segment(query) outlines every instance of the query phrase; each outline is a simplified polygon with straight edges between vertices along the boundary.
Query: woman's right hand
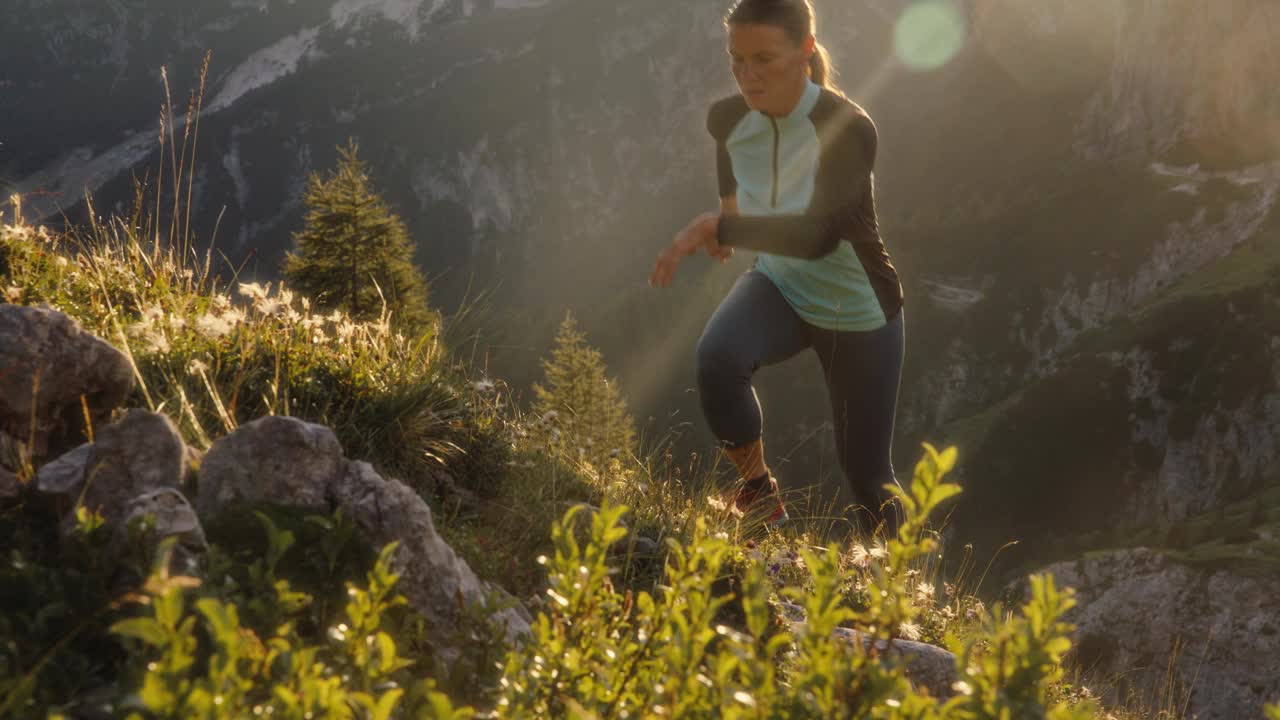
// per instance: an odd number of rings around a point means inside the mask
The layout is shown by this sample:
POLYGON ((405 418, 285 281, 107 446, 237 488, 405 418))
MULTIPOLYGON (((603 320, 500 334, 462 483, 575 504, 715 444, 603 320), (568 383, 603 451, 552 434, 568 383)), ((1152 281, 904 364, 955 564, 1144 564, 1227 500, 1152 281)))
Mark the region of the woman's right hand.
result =
POLYGON ((649 278, 649 285, 664 288, 669 286, 679 263, 683 258, 694 253, 700 248, 706 246, 711 253, 710 244, 714 243, 719 217, 719 213, 704 213, 679 232, 671 245, 662 251, 649 278))

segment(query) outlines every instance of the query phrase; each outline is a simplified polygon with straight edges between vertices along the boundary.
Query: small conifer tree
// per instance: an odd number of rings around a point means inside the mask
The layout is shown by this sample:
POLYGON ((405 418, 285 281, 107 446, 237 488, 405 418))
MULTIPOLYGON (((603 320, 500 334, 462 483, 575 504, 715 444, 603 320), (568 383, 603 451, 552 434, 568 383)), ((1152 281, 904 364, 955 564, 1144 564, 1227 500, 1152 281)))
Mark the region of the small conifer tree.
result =
POLYGON ((432 316, 427 305, 427 283, 412 262, 413 247, 404 224, 372 186, 366 167, 357 156, 358 146, 350 139, 346 147, 340 147, 338 166, 325 177, 313 174, 309 179, 305 197, 307 213, 303 231, 293 234, 297 249, 286 256, 283 275, 292 287, 310 296, 323 309, 340 309, 356 319, 377 319, 385 304, 397 326, 420 330, 432 316))
POLYGON ((533 407, 559 447, 602 467, 608 463, 609 458, 632 452, 635 440, 634 424, 616 384, 606 377, 606 368, 601 353, 588 345, 571 312, 567 312, 557 334, 550 359, 543 361, 544 383, 534 385, 535 398, 533 407))

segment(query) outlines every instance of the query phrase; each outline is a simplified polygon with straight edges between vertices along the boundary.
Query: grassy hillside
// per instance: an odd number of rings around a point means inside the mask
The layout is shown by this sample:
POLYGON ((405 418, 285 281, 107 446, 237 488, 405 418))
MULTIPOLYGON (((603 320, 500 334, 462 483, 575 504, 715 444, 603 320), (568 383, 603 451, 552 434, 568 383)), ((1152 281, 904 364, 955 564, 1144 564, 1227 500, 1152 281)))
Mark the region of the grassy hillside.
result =
MULTIPOLYGON (((772 717, 816 717, 849 703, 871 703, 892 718, 908 708, 945 707, 909 689, 898 662, 820 634, 794 634, 782 620, 781 600, 801 604, 815 628, 844 625, 878 637, 945 642, 963 656, 960 692, 948 710, 992 717, 1003 707, 1059 707, 1054 717, 1090 717, 1090 691, 1063 679, 1064 625, 1025 622, 979 599, 976 572, 944 577, 928 516, 957 487, 942 482, 955 454, 929 454, 918 465, 909 524, 900 537, 852 538, 822 548, 829 519, 800 517, 780 531, 763 531, 718 509, 690 488, 708 486, 709 463, 670 457, 661 438, 647 438, 639 453, 595 467, 545 442, 545 418, 530 417, 500 383, 456 361, 444 343, 446 319, 418 338, 400 337, 386 322, 356 323, 337 314, 321 317, 289 290, 218 280, 208 261, 144 239, 130 222, 107 221, 65 237, 13 222, 0 229, 0 286, 11 304, 50 304, 130 354, 139 384, 130 404, 168 414, 191 446, 201 448, 248 420, 275 412, 331 425, 348 453, 410 483, 433 507, 443 535, 480 574, 529 604, 538 616, 530 646, 506 650, 488 628, 482 607, 449 638, 429 636, 413 612, 394 602, 394 579, 375 548, 360 548, 341 517, 304 517, 270 507, 257 519, 210 521, 211 549, 190 582, 170 579, 163 550, 145 549, 107 584, 91 515, 68 543, 56 541, 56 510, 30 488, 0 514, 5 545, 0 702, 6 716, 31 717, 125 706, 145 717, 193 713, 222 718, 211 698, 220 691, 229 708, 273 707, 286 718, 304 695, 319 710, 318 682, 326 673, 337 717, 438 717, 454 717, 453 704, 497 710, 596 707, 604 717, 629 703, 651 715, 675 691, 690 703, 680 715, 752 716, 751 707, 773 707, 772 717), (393 642, 375 657, 336 637, 334 627, 359 627, 393 642), (278 655, 259 656, 235 637, 258 637, 271 646, 317 659, 320 677, 278 655), (1011 676, 988 652, 1016 638, 1026 655, 1027 673, 1011 676), (538 684, 552 670, 570 675, 587 668, 591 677, 615 677, 616 691, 573 683, 538 684), (119 583, 132 577, 138 590, 124 592, 144 603, 121 603, 119 583), (860 686, 857 695, 829 697, 817 688, 860 686), (640 537, 657 541, 657 555, 634 550, 640 537), (341 596, 368 598, 367 612, 344 605, 341 596), (462 639, 463 655, 439 653, 462 639), (597 507, 582 524, 583 502, 597 507)), ((11 438, 5 462, 28 484, 38 464, 11 438)), ((1026 610, 1052 618, 1068 605, 1047 587, 1026 610)))

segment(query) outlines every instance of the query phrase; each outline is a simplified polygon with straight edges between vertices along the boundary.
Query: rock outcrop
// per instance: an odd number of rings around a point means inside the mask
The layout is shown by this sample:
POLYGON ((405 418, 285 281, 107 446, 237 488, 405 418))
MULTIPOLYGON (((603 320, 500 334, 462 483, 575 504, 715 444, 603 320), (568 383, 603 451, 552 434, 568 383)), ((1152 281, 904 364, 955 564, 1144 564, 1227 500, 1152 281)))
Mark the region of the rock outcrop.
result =
MULTIPOLYGON (((464 606, 504 595, 480 580, 436 532, 429 506, 411 489, 398 480, 382 478, 369 464, 349 461, 332 429, 288 417, 269 416, 245 425, 215 443, 204 456, 185 445, 173 423, 163 415, 134 408, 109 425, 110 414, 133 389, 132 365, 122 353, 82 330, 68 316, 50 309, 0 305, 0 433, 34 439, 32 455, 37 461, 70 444, 83 432, 86 412, 94 430, 94 442, 79 445, 39 467, 34 483, 37 491, 61 498, 63 536, 69 536, 78 527, 77 509, 82 507, 100 516, 115 549, 129 537, 130 528, 143 530, 149 543, 176 536, 184 548, 198 550, 208 546, 200 519, 237 503, 267 502, 316 513, 342 509, 355 523, 364 541, 378 548, 394 540, 399 543, 394 559, 401 591, 418 611, 441 629, 456 626, 464 606), (192 483, 192 465, 197 465, 194 508, 183 490, 192 483)), ((529 617, 524 608, 507 608, 494 615, 512 642, 529 631, 529 617)), ((23 489, 15 473, 0 467, 0 504, 20 499, 23 489)))
POLYGON ((16 474, 0 465, 0 508, 16 500, 21 496, 22 490, 22 486, 16 474))
MULTIPOLYGON (((881 652, 887 652, 889 657, 899 659, 904 663, 907 677, 913 685, 925 688, 935 697, 948 698, 955 694, 953 687, 958 678, 955 655, 945 649, 926 643, 900 639, 896 639, 886 645, 882 640, 876 647, 881 652)), ((791 626, 794 632, 806 632, 804 608, 792 603, 781 602, 779 606, 783 616, 791 626)), ((849 628, 839 627, 833 632, 834 636, 848 643, 867 643, 865 637, 857 631, 849 628)))
POLYGON ((1123 678, 1110 688, 1105 681, 1097 684, 1105 699, 1119 697, 1132 690, 1158 703, 1161 699, 1188 700, 1188 713, 1203 720, 1259 717, 1263 704, 1280 696, 1280 578, 1273 573, 1246 574, 1221 567, 1195 567, 1153 550, 1141 548, 1093 554, 1047 567, 1059 586, 1076 587, 1078 604, 1065 618, 1076 625, 1076 660, 1093 678, 1123 678))
POLYGON ((101 430, 89 450, 82 478, 83 486, 73 491, 81 494, 84 505, 110 519, 124 518, 128 507, 140 496, 162 489, 178 490, 185 472, 185 446, 174 425, 166 416, 134 408, 125 414, 123 418, 101 430))
POLYGON ((83 440, 86 407, 89 421, 95 425, 104 424, 112 411, 125 401, 133 389, 134 379, 130 362, 125 355, 104 341, 84 331, 69 316, 51 309, 0 304, 0 430, 14 437, 32 440, 31 452, 36 459, 57 453, 83 440))
POLYGON ((329 510, 329 489, 345 474, 347 462, 338 439, 329 428, 288 417, 268 416, 249 423, 214 443, 202 460, 196 505, 201 515, 207 515, 233 502, 242 501, 256 502, 265 501, 312 511, 329 510))
POLYGON ((99 429, 95 442, 82 445, 41 467, 36 476, 35 485, 38 492, 63 497, 65 510, 61 526, 64 535, 70 534, 76 525, 76 508, 81 506, 99 515, 111 532, 112 543, 117 546, 126 539, 129 526, 147 519, 146 534, 153 542, 169 536, 177 536, 181 544, 191 550, 203 549, 207 545, 203 531, 194 510, 180 490, 187 468, 188 451, 172 422, 166 416, 136 409, 128 412, 118 421, 99 429))
MULTIPOLYGON (((377 548, 396 540, 399 544, 393 558, 393 569, 400 574, 399 588, 413 607, 439 628, 455 627, 463 605, 482 602, 492 591, 436 532, 430 508, 415 491, 396 479, 384 479, 367 463, 347 460, 331 430, 293 418, 276 416, 255 420, 214 443, 203 459, 199 475, 198 508, 202 516, 209 516, 240 501, 266 502, 313 511, 342 510, 355 524, 363 540, 377 548)), ((498 612, 493 619, 505 628, 509 642, 529 632, 527 616, 512 608, 498 612)))

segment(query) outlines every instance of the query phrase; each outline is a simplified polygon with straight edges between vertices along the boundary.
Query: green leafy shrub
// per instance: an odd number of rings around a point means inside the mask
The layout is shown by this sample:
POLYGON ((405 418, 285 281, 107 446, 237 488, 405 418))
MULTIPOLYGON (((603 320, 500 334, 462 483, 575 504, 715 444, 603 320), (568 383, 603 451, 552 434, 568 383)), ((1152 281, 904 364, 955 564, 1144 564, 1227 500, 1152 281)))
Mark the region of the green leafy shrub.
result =
MULTIPOLYGON (((193 611, 187 595, 200 583, 193 578, 168 575, 162 562, 137 599, 152 612, 115 622, 110 630, 134 645, 134 690, 121 703, 129 718, 242 718, 256 716, 387 719, 405 714, 426 718, 465 718, 474 714, 469 708, 458 709, 428 681, 416 681, 408 671, 414 663, 399 654, 395 639, 382 627, 390 611, 405 600, 392 592, 397 576, 388 569, 395 543, 384 548, 368 577, 365 590, 348 583, 344 621, 328 628, 328 642, 319 646, 300 639, 294 624, 287 620, 262 637, 242 625, 236 605, 211 597, 196 598, 193 611)), ((295 607, 307 600, 276 583, 277 603, 295 607)))
POLYGON ((905 588, 911 563, 934 547, 923 531, 930 512, 960 489, 941 480, 954 464, 954 449, 941 454, 930 448, 916 469, 910 492, 898 491, 908 518, 872 568, 872 580, 864 608, 852 609, 845 600, 846 573, 841 566, 838 546, 801 553, 811 576, 811 587, 785 593, 806 609, 806 624, 794 629, 779 619, 761 563, 748 565, 737 583, 737 596, 713 592, 736 548, 724 533, 712 534, 701 519, 689 544, 671 541, 664 582, 657 593, 621 594, 613 585, 607 547, 625 537, 619 521, 626 508, 606 505, 593 517, 590 541, 580 545, 573 532, 574 508, 554 527, 547 609, 535 619, 533 642, 508 660, 496 714, 505 717, 826 717, 1085 718, 1092 708, 1052 703, 1049 687, 1058 678, 1070 628, 1059 619, 1072 603, 1069 592, 1060 593, 1049 578, 1033 578, 1033 596, 1017 618, 1004 619, 998 608, 984 617, 984 632, 969 640, 952 642, 958 661, 957 696, 944 701, 911 687, 900 654, 882 651, 918 613, 905 588), (728 604, 740 604, 744 624, 736 628, 717 621, 728 604), (864 642, 848 642, 832 636, 841 625, 855 629, 864 642))

